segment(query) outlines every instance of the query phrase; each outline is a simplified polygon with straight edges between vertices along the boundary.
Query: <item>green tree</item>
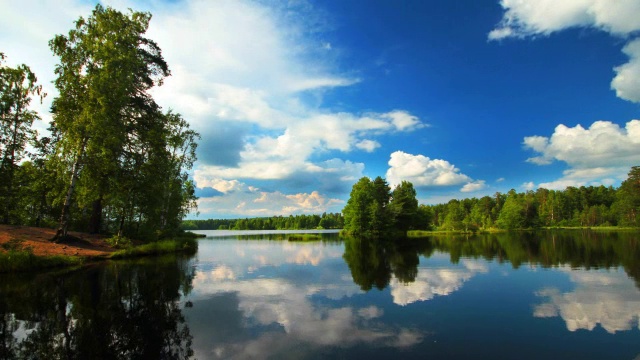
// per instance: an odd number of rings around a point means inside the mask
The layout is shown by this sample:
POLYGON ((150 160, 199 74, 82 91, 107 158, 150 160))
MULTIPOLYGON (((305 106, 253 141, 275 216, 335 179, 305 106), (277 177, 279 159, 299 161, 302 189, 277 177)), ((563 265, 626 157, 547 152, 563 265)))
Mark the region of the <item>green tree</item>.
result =
POLYGON ((526 220, 525 213, 525 207, 523 203, 516 192, 513 189, 508 192, 506 200, 503 206, 498 219, 498 224, 501 228, 508 229, 519 229, 524 228, 526 220))
POLYGON ((622 182, 617 194, 617 198, 613 206, 618 216, 618 221, 619 225, 636 227, 640 226, 640 166, 633 166, 628 174, 628 178, 622 182))
POLYGON ((418 201, 416 197, 417 195, 412 183, 407 181, 403 181, 396 186, 392 193, 392 199, 389 205, 391 215, 392 214, 394 221, 394 228, 404 233, 416 226, 418 218, 418 201))
POLYGON ((385 180, 379 176, 374 179, 371 185, 373 198, 371 203, 369 206, 369 217, 370 217, 368 229, 373 236, 379 236, 385 233, 391 224, 389 220, 391 215, 388 210, 389 203, 391 197, 390 188, 386 180, 385 180))
POLYGON ((464 226, 462 223, 465 217, 464 205, 460 201, 456 199, 452 199, 447 203, 446 208, 446 214, 443 221, 442 228, 446 230, 461 230, 464 226))
MULTIPOLYGON (((172 118, 172 114, 163 115, 148 91, 170 74, 158 44, 144 36, 151 18, 151 14, 131 11, 128 15, 98 4, 88 19, 80 18, 67 36, 58 35, 49 43, 53 53, 61 59, 55 70, 57 77, 55 85, 60 94, 53 102, 52 109, 54 120, 52 126, 59 135, 55 153, 51 160, 58 173, 68 178, 66 194, 57 200, 63 204, 57 236, 66 236, 70 220, 70 214, 77 184, 82 188, 78 192, 77 207, 91 209, 90 231, 99 231, 104 201, 108 199, 119 220, 119 230, 137 216, 140 222, 142 213, 132 205, 147 202, 146 206, 160 209, 165 218, 161 223, 167 224, 172 196, 176 194, 174 187, 166 183, 153 187, 156 191, 160 186, 163 191, 155 192, 166 203, 162 207, 149 201, 148 193, 139 191, 150 183, 150 177, 164 175, 155 179, 175 179, 176 169, 182 169, 179 165, 188 163, 173 157, 166 161, 168 148, 172 147, 170 131, 162 125, 172 118), (148 165, 146 169, 135 168, 142 164, 148 165)), ((182 190, 193 191, 186 180, 181 178, 182 190)), ((154 217, 147 211, 147 218, 154 217)))
POLYGON ((344 217, 344 230, 349 233, 356 236, 361 236, 368 235, 371 217, 371 205, 374 204, 373 187, 372 181, 367 177, 362 177, 358 182, 353 185, 350 195, 350 197, 342 212, 344 217))
POLYGON ((40 118, 36 112, 28 108, 33 96, 39 97, 41 101, 46 94, 42 91, 41 85, 37 85, 37 78, 27 65, 22 64, 14 68, 6 66, 4 62, 5 56, 0 52, 0 222, 5 223, 11 222, 12 213, 16 210, 16 205, 18 201, 17 195, 19 191, 15 186, 18 164, 24 159, 26 145, 35 140, 36 134, 32 127, 33 121, 40 118))

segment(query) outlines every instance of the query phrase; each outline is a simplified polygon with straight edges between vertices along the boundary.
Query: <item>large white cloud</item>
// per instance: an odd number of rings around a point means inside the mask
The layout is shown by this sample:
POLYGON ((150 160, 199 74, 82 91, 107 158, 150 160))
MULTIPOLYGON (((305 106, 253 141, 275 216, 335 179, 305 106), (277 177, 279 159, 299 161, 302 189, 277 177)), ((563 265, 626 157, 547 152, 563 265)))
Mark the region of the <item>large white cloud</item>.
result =
MULTIPOLYGON (((172 67, 172 77, 153 93, 160 103, 186 114, 203 133, 202 150, 215 155, 224 143, 207 142, 207 132, 224 122, 236 122, 252 130, 250 134, 238 132, 232 136, 241 137, 243 144, 235 168, 222 161, 199 165, 199 178, 248 179, 295 179, 323 168, 321 155, 328 151, 348 152, 355 150, 373 151, 381 145, 371 138, 387 132, 412 131, 424 126, 417 117, 403 110, 367 114, 337 113, 317 106, 321 102, 308 100, 310 92, 318 100, 323 91, 356 83, 358 79, 340 73, 333 62, 332 48, 321 39, 322 31, 308 31, 314 16, 314 11, 291 3, 280 8, 276 5, 246 0, 217 0, 213 6, 210 1, 188 0, 176 7, 167 6, 156 8, 149 33, 162 47, 167 60, 172 67)), ((354 170, 351 162, 342 160, 343 169, 335 171, 350 173, 354 170)))
POLYGON ((553 182, 540 184, 541 187, 561 189, 567 186, 577 186, 598 183, 609 185, 624 178, 630 167, 640 163, 640 120, 630 120, 623 129, 610 121, 595 121, 587 130, 580 125, 569 127, 562 125, 558 125, 551 137, 537 136, 524 137, 524 147, 534 151, 540 155, 528 159, 527 161, 540 165, 550 164, 554 161, 560 161, 566 163, 570 168, 564 172, 564 177, 553 182))
POLYGON ((623 99, 635 102, 640 102, 640 39, 635 40, 630 42, 623 48, 623 52, 630 58, 629 62, 615 68, 616 75, 612 81, 611 86, 616 92, 617 96, 623 99))
MULTIPOLYGON (((380 112, 336 112, 322 106, 322 93, 338 87, 351 86, 361 80, 338 68, 336 50, 322 37, 326 29, 321 13, 305 2, 278 3, 247 0, 186 0, 179 3, 129 0, 109 0, 102 2, 124 12, 129 8, 139 11, 150 11, 153 15, 147 36, 159 44, 172 73, 162 86, 152 91, 153 96, 164 109, 172 108, 183 115, 202 136, 198 149, 201 161, 196 164, 197 184, 201 188, 221 179, 226 181, 260 179, 286 179, 291 187, 301 185, 296 191, 312 192, 314 184, 327 187, 319 173, 330 174, 345 182, 362 176, 363 164, 336 157, 336 152, 344 154, 353 151, 373 152, 381 146, 378 137, 389 132, 409 132, 425 126, 416 116, 402 109, 384 109, 380 112)), ((89 17, 92 6, 81 0, 47 1, 0 2, 0 11, 6 19, 0 25, 0 42, 11 63, 27 63, 36 72, 49 95, 45 103, 37 109, 45 119, 50 119, 47 112, 56 93, 50 82, 54 79, 53 69, 58 60, 51 55, 47 43, 55 34, 67 34, 79 16, 89 17)))
POLYGON ((423 155, 414 155, 399 151, 391 153, 388 165, 390 166, 386 173, 386 179, 392 187, 404 181, 408 181, 417 187, 446 186, 451 186, 465 184, 461 190, 464 192, 476 191, 485 188, 484 180, 474 181, 468 176, 460 172, 460 170, 452 164, 445 160, 439 159, 432 159, 423 155))
POLYGON ((585 26, 595 27, 604 31, 619 35, 625 35, 640 30, 640 19, 637 15, 640 11, 640 0, 565 0, 561 1, 553 0, 501 0, 500 5, 506 10, 498 27, 490 32, 488 36, 491 41, 509 37, 524 37, 538 35, 546 35, 572 27, 585 26))
MULTIPOLYGON (((488 34, 489 40, 499 40, 507 38, 522 38, 540 35, 546 35, 572 27, 592 27, 614 35, 626 37, 640 33, 640 0, 565 0, 561 1, 551 0, 503 0, 499 3, 505 10, 503 17, 497 27, 488 34)), ((640 103, 640 40, 633 40, 626 45, 623 51, 630 58, 629 62, 614 68, 616 75, 611 84, 612 89, 616 91, 617 96, 623 99, 640 103)))
POLYGON ((343 200, 329 197, 318 192, 286 194, 279 191, 263 191, 258 188, 241 183, 237 187, 221 196, 207 197, 198 199, 198 211, 205 213, 216 213, 228 216, 240 216, 255 217, 297 214, 317 214, 325 212, 338 212, 344 204, 343 200))

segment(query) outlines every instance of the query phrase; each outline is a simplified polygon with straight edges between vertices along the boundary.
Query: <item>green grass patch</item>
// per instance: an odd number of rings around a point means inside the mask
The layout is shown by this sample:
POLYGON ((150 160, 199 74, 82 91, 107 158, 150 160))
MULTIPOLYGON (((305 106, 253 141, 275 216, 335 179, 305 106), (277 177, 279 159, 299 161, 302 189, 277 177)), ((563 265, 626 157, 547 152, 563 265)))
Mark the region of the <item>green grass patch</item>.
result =
POLYGON ((197 241, 193 238, 178 238, 180 239, 164 240, 128 248, 112 253, 109 258, 116 259, 145 256, 182 252, 185 253, 196 253, 198 246, 197 241))
POLYGON ((302 242, 311 241, 319 241, 323 238, 318 234, 292 234, 288 236, 288 241, 302 242))
POLYGON ((0 272, 19 272, 32 271, 49 268, 77 266, 82 265, 83 259, 79 257, 58 255, 52 256, 36 256, 29 250, 8 250, 10 251, 0 253, 0 272))
POLYGON ((423 237, 437 235, 463 234, 472 234, 473 232, 472 231, 456 230, 411 230, 407 232, 407 237, 423 237))

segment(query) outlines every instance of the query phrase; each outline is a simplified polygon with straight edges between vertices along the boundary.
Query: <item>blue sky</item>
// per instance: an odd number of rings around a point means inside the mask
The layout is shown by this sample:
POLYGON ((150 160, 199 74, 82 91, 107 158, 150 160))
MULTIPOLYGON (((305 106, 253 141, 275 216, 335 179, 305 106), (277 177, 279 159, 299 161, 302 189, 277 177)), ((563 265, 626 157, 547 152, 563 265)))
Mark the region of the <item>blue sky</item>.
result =
MULTIPOLYGON (((123 11, 129 8, 153 13, 148 36, 159 43, 173 75, 152 93, 161 106, 180 112, 202 136, 193 177, 199 189, 199 218, 226 218, 333 212, 343 209, 352 185, 362 176, 383 176, 393 185, 407 179, 416 186, 420 203, 442 203, 452 198, 479 197, 500 192, 601 184, 618 186, 633 165, 640 165, 640 71, 640 0, 591 0, 347 1, 147 0, 115 0, 102 3, 123 11)), ((27 63, 50 94, 42 105, 34 105, 44 120, 35 126, 42 132, 49 120, 48 107, 55 94, 53 68, 56 63, 46 44, 57 33, 67 33, 78 16, 88 16, 95 3, 81 0, 0 2, 0 44, 9 64, 27 63)))

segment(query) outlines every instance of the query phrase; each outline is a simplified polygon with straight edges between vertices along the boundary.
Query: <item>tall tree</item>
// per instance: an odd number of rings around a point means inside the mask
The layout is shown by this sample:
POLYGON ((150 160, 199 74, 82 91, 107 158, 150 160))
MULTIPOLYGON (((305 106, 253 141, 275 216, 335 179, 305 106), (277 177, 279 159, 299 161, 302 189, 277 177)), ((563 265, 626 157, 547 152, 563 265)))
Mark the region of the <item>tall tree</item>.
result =
POLYGON ((628 174, 628 178, 624 181, 622 183, 618 191, 617 199, 614 205, 615 209, 618 214, 619 222, 620 225, 637 227, 640 226, 640 166, 633 166, 628 174))
POLYGON ((362 177, 352 188, 349 199, 343 211, 344 221, 344 229, 345 231, 357 236, 368 235, 370 222, 371 206, 374 202, 373 191, 373 186, 371 180, 367 177, 362 177))
POLYGON ((508 192, 506 200, 500 212, 498 220, 498 224, 501 228, 508 229, 520 229, 525 227, 526 221, 526 217, 525 206, 516 191, 512 189, 508 192))
POLYGON ((15 208, 17 199, 15 195, 17 191, 14 187, 16 170, 20 161, 24 158, 26 145, 35 139, 36 134, 32 127, 33 121, 40 118, 35 111, 28 109, 33 96, 39 97, 41 101, 46 94, 42 91, 42 86, 37 84, 37 78, 27 65, 22 64, 14 68, 5 66, 4 62, 5 56, 0 52, 0 194, 0 222, 9 223, 11 214, 15 208))
POLYGON ((416 197, 417 195, 412 183, 407 181, 403 181, 396 186, 392 193, 392 199, 389 205, 390 211, 393 215, 394 223, 394 227, 401 232, 405 232, 415 227, 418 219, 418 201, 416 197))
POLYGON ((76 186, 80 179, 84 186, 83 206, 91 203, 96 216, 100 219, 102 210, 101 201, 108 195, 121 171, 124 151, 140 136, 135 132, 144 129, 144 123, 155 117, 159 109, 147 91, 156 85, 161 85, 164 78, 170 74, 158 44, 144 36, 151 18, 151 14, 131 11, 128 15, 98 4, 88 19, 79 18, 67 36, 57 35, 49 44, 54 54, 61 59, 55 70, 57 77, 54 83, 60 94, 53 102, 52 109, 54 120, 53 125, 60 135, 53 160, 61 164, 69 179, 66 194, 64 198, 57 237, 65 237, 69 228, 70 212, 76 186))

